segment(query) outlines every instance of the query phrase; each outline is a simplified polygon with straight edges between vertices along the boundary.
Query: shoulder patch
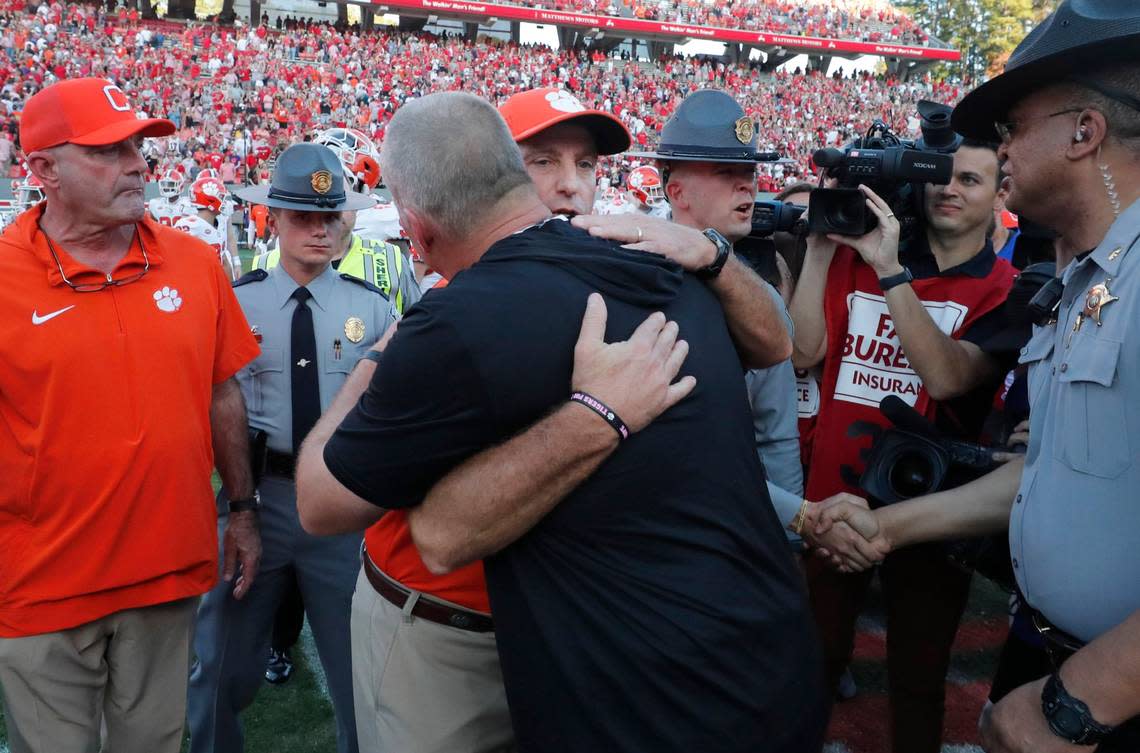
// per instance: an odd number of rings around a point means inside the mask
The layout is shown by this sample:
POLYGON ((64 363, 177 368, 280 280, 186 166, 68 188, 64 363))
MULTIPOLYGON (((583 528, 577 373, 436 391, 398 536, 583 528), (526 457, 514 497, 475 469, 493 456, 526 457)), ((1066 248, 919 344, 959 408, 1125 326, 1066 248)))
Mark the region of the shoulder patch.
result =
MULTIPOLYGON (((386 300, 388 300, 388 297, 381 288, 370 282, 346 273, 342 273, 338 276, 343 279, 361 286, 369 290, 378 294, 386 300)), ((235 285, 241 283, 240 279, 235 285)), ((248 274, 253 274, 252 272, 248 274)))
POLYGON ((232 287, 235 288, 254 282, 262 281, 268 277, 268 272, 263 269, 255 269, 246 273, 237 280, 232 283, 232 287))

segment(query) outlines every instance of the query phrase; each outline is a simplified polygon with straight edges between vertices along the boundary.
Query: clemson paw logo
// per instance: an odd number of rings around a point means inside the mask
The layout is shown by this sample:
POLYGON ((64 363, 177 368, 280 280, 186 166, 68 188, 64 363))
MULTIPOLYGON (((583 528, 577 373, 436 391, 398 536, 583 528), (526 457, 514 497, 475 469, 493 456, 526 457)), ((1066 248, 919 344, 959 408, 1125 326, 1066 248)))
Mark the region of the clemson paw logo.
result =
POLYGON ((164 312, 171 313, 175 312, 181 308, 182 300, 177 290, 164 286, 163 288, 154 292, 153 297, 156 303, 157 308, 164 312))
POLYGON ((545 98, 553 109, 561 112, 572 113, 585 111, 586 109, 576 97, 565 91, 561 90, 546 94, 545 98))

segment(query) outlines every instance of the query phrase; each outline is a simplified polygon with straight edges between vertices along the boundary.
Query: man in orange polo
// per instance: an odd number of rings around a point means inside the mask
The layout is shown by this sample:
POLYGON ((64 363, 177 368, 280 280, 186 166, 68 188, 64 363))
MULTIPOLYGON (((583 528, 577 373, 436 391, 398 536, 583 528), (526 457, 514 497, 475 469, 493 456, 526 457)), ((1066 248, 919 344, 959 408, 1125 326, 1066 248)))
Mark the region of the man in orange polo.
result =
POLYGON ((213 252, 203 242, 153 222, 145 213, 143 189, 147 165, 140 153, 143 137, 169 135, 175 128, 167 119, 138 119, 122 90, 106 80, 91 78, 60 82, 31 97, 23 111, 21 138, 30 169, 42 181, 46 201, 21 214, 0 240, 0 274, 7 283, 0 314, 0 469, 0 687, 12 753, 94 750, 105 726, 104 750, 132 753, 176 753, 182 741, 192 622, 197 600, 218 578, 216 519, 210 476, 215 464, 233 500, 224 540, 224 578, 235 581, 234 597, 244 597, 256 575, 260 553, 255 496, 249 466, 245 406, 233 375, 257 354, 256 343, 213 252))

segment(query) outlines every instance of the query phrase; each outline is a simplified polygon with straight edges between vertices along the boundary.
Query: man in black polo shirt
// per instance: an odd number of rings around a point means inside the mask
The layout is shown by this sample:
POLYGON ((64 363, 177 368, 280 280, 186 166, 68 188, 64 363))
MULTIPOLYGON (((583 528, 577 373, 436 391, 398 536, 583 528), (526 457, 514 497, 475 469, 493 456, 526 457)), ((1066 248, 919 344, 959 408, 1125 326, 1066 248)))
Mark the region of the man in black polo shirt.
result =
POLYGON ((409 508, 410 529, 428 567, 440 573, 484 557, 507 693, 520 749, 532 751, 758 751, 802 753, 819 750, 826 716, 820 665, 802 585, 770 504, 756 497, 765 479, 752 445, 752 428, 740 362, 717 298, 702 281, 661 256, 623 249, 552 218, 531 185, 505 125, 488 104, 466 94, 428 96, 402 108, 387 129, 383 169, 416 248, 452 281, 409 312, 376 367, 363 362, 312 434, 297 467, 304 524, 327 532, 373 520, 386 508, 409 508), (464 123, 464 131, 443 133, 437 123, 464 123))

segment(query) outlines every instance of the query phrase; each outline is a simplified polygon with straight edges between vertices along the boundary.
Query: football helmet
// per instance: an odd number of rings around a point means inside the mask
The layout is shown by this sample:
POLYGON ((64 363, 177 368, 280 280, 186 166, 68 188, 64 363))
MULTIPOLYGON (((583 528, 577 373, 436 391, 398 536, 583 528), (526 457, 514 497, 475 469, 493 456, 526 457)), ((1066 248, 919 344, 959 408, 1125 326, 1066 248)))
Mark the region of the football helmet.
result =
POLYGON ((630 174, 627 180, 628 189, 641 204, 647 207, 653 207, 666 201, 662 182, 659 171, 654 166, 641 166, 634 169, 630 174))
POLYGON ((350 183, 352 190, 365 193, 379 185, 381 178, 379 163, 379 154, 373 142, 360 130, 337 127, 318 132, 313 141, 329 148, 336 154, 342 165, 346 176, 350 183))
POLYGON ((210 176, 200 177, 192 184, 190 192, 190 204, 197 209, 206 209, 216 212, 220 212, 227 194, 227 189, 220 179, 210 176))
POLYGON ((34 175, 30 173, 20 181, 14 181, 14 203, 17 211, 22 212, 34 206, 45 199, 41 181, 34 175))
POLYGON ((158 181, 158 187, 160 195, 166 198, 170 199, 178 197, 181 193, 185 184, 185 177, 179 170, 169 169, 160 174, 158 181))

